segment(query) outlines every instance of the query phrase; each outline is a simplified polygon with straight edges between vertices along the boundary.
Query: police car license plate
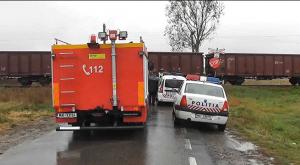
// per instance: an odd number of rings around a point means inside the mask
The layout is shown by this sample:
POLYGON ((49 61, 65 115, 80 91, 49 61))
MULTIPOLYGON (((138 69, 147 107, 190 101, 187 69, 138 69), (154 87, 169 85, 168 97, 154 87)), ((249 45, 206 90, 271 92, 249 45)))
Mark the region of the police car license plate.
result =
POLYGON ((197 114, 196 113, 195 118, 199 118, 208 120, 212 120, 212 116, 199 114, 197 114))
POLYGON ((57 116, 55 117, 60 118, 76 118, 77 117, 77 113, 57 113, 57 116))

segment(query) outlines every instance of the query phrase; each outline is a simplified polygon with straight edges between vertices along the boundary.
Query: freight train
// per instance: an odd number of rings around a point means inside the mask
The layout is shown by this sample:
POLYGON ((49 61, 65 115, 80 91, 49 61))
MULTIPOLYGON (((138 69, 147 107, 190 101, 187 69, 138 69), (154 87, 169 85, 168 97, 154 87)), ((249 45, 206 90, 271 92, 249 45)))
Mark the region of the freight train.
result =
POLYGON ((51 80, 51 53, 47 51, 0 51, 0 79, 17 79, 19 83, 20 83, 24 86, 29 86, 34 82, 38 82, 42 85, 44 86, 50 84, 51 80))
MULTIPOLYGON (((185 52, 148 52, 149 56, 149 68, 152 72, 157 73, 161 71, 168 72, 180 72, 186 75, 189 74, 212 75, 221 79, 234 85, 240 85, 247 79, 256 79, 260 80, 265 79, 288 78, 291 84, 295 85, 300 83, 300 54, 278 54, 246 53, 230 53, 220 54, 220 67, 217 69, 213 69, 209 64, 210 59, 214 58, 214 54, 195 53, 185 52)), ((30 86, 32 82, 38 82, 43 85, 51 84, 51 52, 43 51, 0 51, 0 79, 7 79, 16 78, 24 86, 30 86)))
POLYGON ((168 72, 173 72, 177 68, 184 74, 196 74, 214 76, 219 78, 225 82, 229 82, 233 85, 241 85, 246 79, 269 80, 279 78, 289 78, 289 82, 293 85, 300 84, 300 54, 283 54, 241 53, 228 53, 220 54, 218 58, 220 65, 217 69, 214 69, 209 63, 212 58, 215 58, 213 53, 208 54, 200 53, 174 52, 149 52, 149 59, 152 72, 157 72, 161 71, 168 72))
POLYGON ((205 55, 205 66, 206 70, 206 74, 214 75, 228 82, 233 85, 241 85, 246 79, 269 80, 279 78, 289 78, 289 82, 293 85, 300 84, 300 54, 271 54, 237 53, 227 53, 223 54, 220 54, 219 59, 220 63, 220 67, 216 69, 211 68, 209 63, 210 59, 214 58, 214 54, 209 54, 205 55))

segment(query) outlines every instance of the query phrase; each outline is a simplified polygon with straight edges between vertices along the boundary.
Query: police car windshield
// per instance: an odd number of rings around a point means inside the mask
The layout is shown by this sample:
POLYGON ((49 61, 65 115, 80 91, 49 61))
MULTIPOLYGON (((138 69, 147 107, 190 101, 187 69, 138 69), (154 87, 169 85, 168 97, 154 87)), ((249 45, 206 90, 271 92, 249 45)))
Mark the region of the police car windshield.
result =
POLYGON ((180 88, 183 82, 183 80, 170 79, 166 79, 165 82, 165 87, 170 88, 180 88))
POLYGON ((219 87, 215 86, 208 85, 202 84, 191 83, 187 83, 185 89, 185 93, 197 94, 213 96, 218 97, 220 97, 224 98, 224 96, 223 89, 219 87))

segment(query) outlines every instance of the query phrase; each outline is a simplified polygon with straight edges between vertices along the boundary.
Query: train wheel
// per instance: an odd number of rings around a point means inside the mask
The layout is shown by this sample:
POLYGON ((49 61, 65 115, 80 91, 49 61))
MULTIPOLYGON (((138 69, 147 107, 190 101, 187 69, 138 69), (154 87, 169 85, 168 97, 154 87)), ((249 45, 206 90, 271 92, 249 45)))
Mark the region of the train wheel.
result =
POLYGON ((245 79, 241 77, 236 80, 236 85, 242 85, 243 82, 244 84, 245 79))
POLYGON ((228 82, 232 85, 236 85, 236 81, 234 80, 228 80, 228 82))
POLYGON ((41 78, 40 77, 39 82, 42 86, 48 86, 50 84, 51 80, 48 78, 41 78))
POLYGON ((242 85, 242 83, 246 80, 243 78, 239 78, 235 79, 229 80, 227 81, 232 85, 242 85))
MULTIPOLYGON (((289 80, 289 81, 293 86, 297 84, 297 78, 293 77, 292 76, 289 80)), ((298 81, 298 83, 299 83, 299 82, 298 81)))
POLYGON ((22 83, 20 84, 24 87, 28 87, 32 85, 32 81, 30 79, 24 78, 20 78, 18 79, 19 83, 22 83))
POLYGON ((237 81, 236 80, 235 85, 242 85, 243 81, 237 81))
POLYGON ((25 82, 21 83, 23 87, 30 87, 32 85, 32 81, 27 81, 29 82, 25 82))

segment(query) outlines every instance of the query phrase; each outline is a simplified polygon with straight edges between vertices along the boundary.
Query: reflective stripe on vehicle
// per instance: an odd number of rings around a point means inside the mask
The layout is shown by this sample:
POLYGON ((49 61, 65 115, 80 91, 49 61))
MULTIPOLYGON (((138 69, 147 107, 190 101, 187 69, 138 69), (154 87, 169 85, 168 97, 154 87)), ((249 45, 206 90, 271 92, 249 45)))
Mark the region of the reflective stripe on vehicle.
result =
POLYGON ((188 105, 188 108, 192 110, 202 111, 209 112, 210 112, 218 113, 222 110, 218 108, 205 107, 192 105, 188 105))

